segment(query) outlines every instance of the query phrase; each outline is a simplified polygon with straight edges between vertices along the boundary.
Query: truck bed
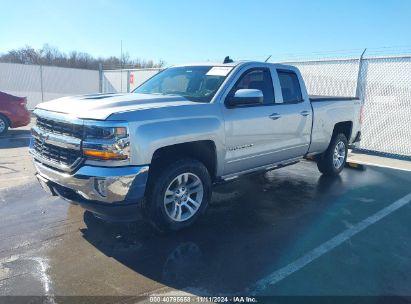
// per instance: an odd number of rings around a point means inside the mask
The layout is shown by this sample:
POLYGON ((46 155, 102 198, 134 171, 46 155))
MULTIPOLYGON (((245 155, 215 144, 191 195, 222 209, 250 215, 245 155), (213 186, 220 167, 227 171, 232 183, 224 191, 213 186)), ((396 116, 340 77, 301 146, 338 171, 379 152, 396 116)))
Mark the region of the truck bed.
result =
POLYGON ((359 100, 359 98, 358 97, 354 97, 336 96, 332 96, 314 95, 309 95, 309 98, 311 102, 320 102, 332 100, 333 101, 340 101, 355 100, 359 100))

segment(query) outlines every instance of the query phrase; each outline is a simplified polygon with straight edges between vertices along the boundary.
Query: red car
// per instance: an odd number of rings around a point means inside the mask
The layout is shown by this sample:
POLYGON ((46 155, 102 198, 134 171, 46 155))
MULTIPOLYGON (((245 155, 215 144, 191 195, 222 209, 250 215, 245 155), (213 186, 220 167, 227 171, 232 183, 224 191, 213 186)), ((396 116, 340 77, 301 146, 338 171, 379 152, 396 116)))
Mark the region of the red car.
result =
POLYGON ((27 101, 27 97, 19 97, 8 94, 0 91, 0 136, 6 134, 9 128, 15 128, 25 126, 29 124, 31 115, 30 114, 26 107, 27 101))

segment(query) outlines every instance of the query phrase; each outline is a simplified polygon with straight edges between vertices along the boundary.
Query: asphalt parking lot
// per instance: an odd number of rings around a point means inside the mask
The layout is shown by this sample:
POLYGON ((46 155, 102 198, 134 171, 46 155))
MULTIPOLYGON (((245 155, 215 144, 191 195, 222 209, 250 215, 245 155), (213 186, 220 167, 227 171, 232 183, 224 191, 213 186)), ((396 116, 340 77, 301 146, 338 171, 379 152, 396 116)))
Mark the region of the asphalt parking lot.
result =
POLYGON ((321 176, 314 163, 307 161, 259 176, 248 176, 215 189, 211 206, 206 215, 197 225, 185 231, 168 235, 159 235, 143 222, 132 224, 108 224, 96 219, 87 212, 58 198, 48 196, 35 181, 27 149, 29 132, 28 128, 11 132, 9 136, 0 140, 0 295, 116 295, 134 296, 152 294, 166 294, 181 291, 196 295, 232 295, 236 294, 275 295, 316 295, 373 296, 388 295, 411 296, 411 202, 411 172, 369 166, 364 170, 346 168, 340 177, 332 179, 321 176))

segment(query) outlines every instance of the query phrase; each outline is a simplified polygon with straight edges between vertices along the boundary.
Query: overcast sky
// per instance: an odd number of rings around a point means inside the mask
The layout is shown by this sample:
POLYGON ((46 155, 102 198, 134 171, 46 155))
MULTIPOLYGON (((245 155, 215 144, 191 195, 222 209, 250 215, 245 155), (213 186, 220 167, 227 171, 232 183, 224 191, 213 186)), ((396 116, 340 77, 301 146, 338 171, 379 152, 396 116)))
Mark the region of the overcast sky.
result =
POLYGON ((315 52, 351 50, 358 53, 362 48, 395 47, 411 47, 411 0, 346 0, 342 1, 326 0, 261 1, 255 0, 210 0, 204 1, 182 0, 108 1, 110 0, 66 1, 49 0, 43 1, 0 1, 0 53, 27 45, 40 49, 45 42, 65 52, 74 50, 87 52, 94 56, 120 55, 120 41, 123 40, 123 50, 129 53, 131 57, 156 60, 163 59, 169 64, 196 61, 221 59, 228 54, 235 59, 249 59, 262 60, 271 54, 274 59, 284 57, 288 54, 309 54, 315 52))

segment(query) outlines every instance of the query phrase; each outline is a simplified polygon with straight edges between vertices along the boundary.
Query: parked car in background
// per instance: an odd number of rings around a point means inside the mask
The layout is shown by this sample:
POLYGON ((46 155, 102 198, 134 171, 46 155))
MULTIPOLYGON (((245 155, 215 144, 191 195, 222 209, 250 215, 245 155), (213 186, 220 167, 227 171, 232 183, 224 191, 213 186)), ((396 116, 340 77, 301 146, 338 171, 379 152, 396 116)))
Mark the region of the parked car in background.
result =
POLYGON ((27 101, 27 97, 19 97, 8 94, 0 91, 0 136, 6 134, 9 128, 16 128, 28 125, 30 123, 30 119, 31 113, 26 109, 27 101))
POLYGON ((100 217, 108 219, 115 218, 124 220, 137 215, 140 206, 154 224, 162 230, 177 230, 191 225, 205 210, 211 198, 212 184, 231 180, 247 173, 270 170, 293 164, 307 157, 314 157, 322 174, 337 175, 342 171, 346 162, 348 145, 360 139, 361 101, 353 97, 309 97, 299 69, 292 66, 257 62, 238 62, 225 64, 184 65, 166 69, 139 86, 133 93, 88 95, 63 98, 41 104, 36 107, 37 124, 32 128, 33 137, 30 148, 40 184, 50 193, 76 202, 100 217))

